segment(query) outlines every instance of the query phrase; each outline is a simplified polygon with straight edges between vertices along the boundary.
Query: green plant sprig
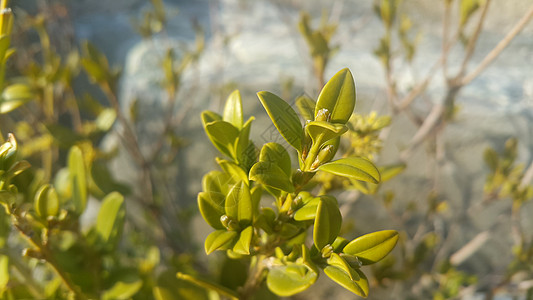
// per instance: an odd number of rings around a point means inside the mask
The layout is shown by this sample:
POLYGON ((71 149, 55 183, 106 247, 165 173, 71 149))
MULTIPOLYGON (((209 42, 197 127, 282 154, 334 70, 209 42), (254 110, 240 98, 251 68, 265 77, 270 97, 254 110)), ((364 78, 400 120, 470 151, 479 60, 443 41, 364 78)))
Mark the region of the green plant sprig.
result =
MULTIPOLYGON (((379 231, 362 236, 351 241, 339 236, 342 223, 342 218, 337 200, 329 195, 315 196, 306 190, 310 181, 318 171, 325 172, 358 181, 364 181, 376 184, 380 181, 381 174, 371 161, 361 157, 346 157, 334 160, 341 136, 348 131, 347 123, 352 115, 356 101, 355 86, 352 74, 348 69, 343 69, 333 76, 323 88, 316 103, 308 98, 303 115, 308 119, 303 127, 298 115, 289 104, 274 94, 264 91, 258 93, 259 99, 278 131, 285 140, 298 154, 298 168, 294 170, 289 153, 281 144, 270 142, 258 150, 250 139, 250 129, 253 117, 244 122, 241 96, 237 90, 228 97, 222 116, 209 110, 202 113, 202 119, 207 136, 224 157, 215 159, 223 171, 211 171, 203 177, 203 190, 198 196, 199 210, 206 222, 216 230, 205 239, 205 250, 207 254, 224 249, 230 258, 251 258, 250 269, 247 280, 236 290, 230 293, 234 297, 248 300, 264 281, 270 291, 280 296, 288 296, 304 291, 316 281, 320 268, 331 279, 352 292, 363 297, 368 295, 368 281, 360 267, 378 262, 395 247, 399 234, 393 230, 379 231), (274 208, 261 206, 263 190, 275 198, 274 208), (307 232, 312 227, 313 243, 310 247, 305 243, 307 232)), ((220 291, 219 285, 198 280, 197 285, 220 291)), ((195 282, 195 277, 186 276, 188 281, 195 282)))

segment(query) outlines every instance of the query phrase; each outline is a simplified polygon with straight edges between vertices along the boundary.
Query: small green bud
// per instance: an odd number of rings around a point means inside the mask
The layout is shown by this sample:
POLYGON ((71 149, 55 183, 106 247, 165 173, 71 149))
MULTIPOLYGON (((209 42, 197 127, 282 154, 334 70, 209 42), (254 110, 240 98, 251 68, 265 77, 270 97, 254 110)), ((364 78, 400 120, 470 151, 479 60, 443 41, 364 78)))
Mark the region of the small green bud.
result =
POLYGON ((227 230, 238 231, 240 228, 237 221, 234 220, 230 217, 226 215, 222 215, 220 218, 220 221, 224 227, 226 227, 227 230))
POLYGON ((328 244, 322 248, 321 253, 321 254, 323 258, 327 258, 331 256, 332 253, 334 253, 333 248, 330 244, 328 244))

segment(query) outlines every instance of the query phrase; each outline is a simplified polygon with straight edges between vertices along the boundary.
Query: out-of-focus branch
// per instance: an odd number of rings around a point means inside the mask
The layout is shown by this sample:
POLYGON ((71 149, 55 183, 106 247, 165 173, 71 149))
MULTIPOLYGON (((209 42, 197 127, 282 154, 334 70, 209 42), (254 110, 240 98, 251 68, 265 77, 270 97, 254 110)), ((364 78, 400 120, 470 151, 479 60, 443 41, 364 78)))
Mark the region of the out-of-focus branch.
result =
POLYGON ((487 0, 483 8, 482 12, 472 36, 469 40, 466 49, 464 58, 457 77, 463 76, 466 70, 467 65, 471 58, 474 52, 480 34, 484 23, 490 2, 490 0, 487 0))
POLYGON ((533 5, 527 12, 508 33, 485 57, 474 70, 462 78, 460 82, 461 85, 465 85, 469 83, 474 79, 492 63, 498 56, 509 44, 517 34, 521 32, 521 31, 533 17, 533 5))

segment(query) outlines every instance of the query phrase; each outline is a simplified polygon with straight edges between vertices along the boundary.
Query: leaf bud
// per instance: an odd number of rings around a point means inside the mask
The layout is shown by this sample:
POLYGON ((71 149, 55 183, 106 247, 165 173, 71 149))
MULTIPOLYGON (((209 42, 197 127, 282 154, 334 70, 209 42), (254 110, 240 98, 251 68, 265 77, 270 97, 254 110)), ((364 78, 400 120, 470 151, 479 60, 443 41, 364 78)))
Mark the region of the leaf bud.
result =
POLYGON ((327 258, 331 256, 331 255, 334 251, 333 252, 333 247, 329 244, 328 244, 322 248, 321 253, 321 254, 323 258, 327 258))
POLYGON ((331 114, 328 109, 324 108, 321 108, 317 113, 315 119, 315 121, 324 121, 329 122, 331 117, 331 114))

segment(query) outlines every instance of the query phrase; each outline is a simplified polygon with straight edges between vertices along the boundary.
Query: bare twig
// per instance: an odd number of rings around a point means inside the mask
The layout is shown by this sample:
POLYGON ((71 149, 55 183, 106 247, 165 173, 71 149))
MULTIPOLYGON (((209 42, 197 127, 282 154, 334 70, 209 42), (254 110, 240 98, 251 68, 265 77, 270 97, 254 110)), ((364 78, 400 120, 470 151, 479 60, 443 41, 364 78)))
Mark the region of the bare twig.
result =
POLYGON ((473 34, 469 40, 465 52, 466 52, 464 57, 459 71, 457 77, 464 76, 467 66, 474 52, 481 31, 484 23, 490 2, 490 0, 487 0, 484 6, 473 34))
POLYGON ((529 184, 530 184, 533 179, 533 160, 525 172, 520 184, 519 188, 523 189, 524 188, 529 184))
POLYGON ((502 51, 506 48, 516 35, 522 31, 522 30, 533 17, 533 5, 526 13, 508 33, 496 46, 493 50, 489 52, 477 67, 467 75, 463 77, 460 83, 461 85, 465 85, 469 83, 474 79, 494 61, 502 51))

